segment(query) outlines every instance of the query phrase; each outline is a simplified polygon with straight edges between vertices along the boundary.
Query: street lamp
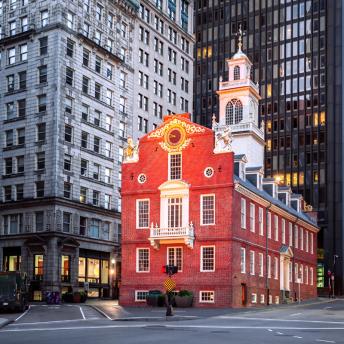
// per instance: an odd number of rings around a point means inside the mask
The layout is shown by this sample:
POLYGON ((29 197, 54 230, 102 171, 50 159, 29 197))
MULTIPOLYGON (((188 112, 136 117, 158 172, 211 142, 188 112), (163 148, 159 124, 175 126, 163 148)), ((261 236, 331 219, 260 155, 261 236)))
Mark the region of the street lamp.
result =
POLYGON ((333 273, 331 277, 332 283, 332 297, 335 298, 335 267, 336 261, 339 257, 340 256, 336 254, 334 255, 333 256, 333 273))

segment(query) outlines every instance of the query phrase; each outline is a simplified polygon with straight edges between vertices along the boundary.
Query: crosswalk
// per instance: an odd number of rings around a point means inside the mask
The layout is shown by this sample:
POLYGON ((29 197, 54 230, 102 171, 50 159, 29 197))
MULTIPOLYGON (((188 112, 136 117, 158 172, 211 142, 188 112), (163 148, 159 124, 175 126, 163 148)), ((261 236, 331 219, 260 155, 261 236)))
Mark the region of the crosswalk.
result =
POLYGON ((104 316, 99 313, 98 311, 91 307, 87 306, 81 306, 82 310, 86 320, 91 320, 104 319, 104 316))

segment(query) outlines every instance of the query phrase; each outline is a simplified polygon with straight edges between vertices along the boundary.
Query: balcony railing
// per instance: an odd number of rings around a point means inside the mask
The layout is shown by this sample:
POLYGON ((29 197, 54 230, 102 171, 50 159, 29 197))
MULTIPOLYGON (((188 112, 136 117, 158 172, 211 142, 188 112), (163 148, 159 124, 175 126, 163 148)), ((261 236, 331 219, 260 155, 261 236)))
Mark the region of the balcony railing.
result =
POLYGON ((154 248, 158 249, 161 243, 171 243, 171 242, 175 243, 179 242, 180 243, 185 243, 188 247, 193 248, 195 236, 194 238, 194 227, 192 221, 188 226, 182 227, 177 227, 161 228, 156 225, 155 226, 151 225, 149 241, 154 248))
MULTIPOLYGON (((245 123, 241 123, 230 125, 229 126, 232 132, 236 133, 241 132, 245 132, 250 131, 254 133, 259 137, 263 139, 264 139, 264 129, 262 128, 257 128, 259 127, 255 124, 251 122, 247 122, 245 123)), ((216 125, 212 127, 215 132, 220 131, 225 129, 229 125, 225 125, 217 124, 216 125)))

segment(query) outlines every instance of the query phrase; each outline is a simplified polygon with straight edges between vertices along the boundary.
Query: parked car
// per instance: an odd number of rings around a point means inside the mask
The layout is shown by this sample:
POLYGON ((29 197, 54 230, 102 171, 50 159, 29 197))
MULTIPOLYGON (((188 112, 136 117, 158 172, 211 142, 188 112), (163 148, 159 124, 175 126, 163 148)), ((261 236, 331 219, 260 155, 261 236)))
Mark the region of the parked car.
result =
POLYGON ((27 308, 28 304, 28 289, 27 276, 25 273, 15 272, 0 272, 0 310, 23 311, 27 308))

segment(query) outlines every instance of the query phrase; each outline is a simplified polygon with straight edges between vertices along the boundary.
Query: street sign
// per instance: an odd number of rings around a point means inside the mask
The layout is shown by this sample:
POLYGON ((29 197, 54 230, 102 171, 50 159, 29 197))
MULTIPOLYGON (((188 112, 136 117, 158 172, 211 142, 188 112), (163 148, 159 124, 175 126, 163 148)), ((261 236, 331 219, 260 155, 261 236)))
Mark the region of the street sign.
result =
POLYGON ((84 289, 85 291, 89 291, 89 282, 84 282, 84 289))
POLYGON ((176 287, 176 282, 170 278, 167 278, 164 282, 164 286, 167 292, 169 292, 173 291, 176 287))

